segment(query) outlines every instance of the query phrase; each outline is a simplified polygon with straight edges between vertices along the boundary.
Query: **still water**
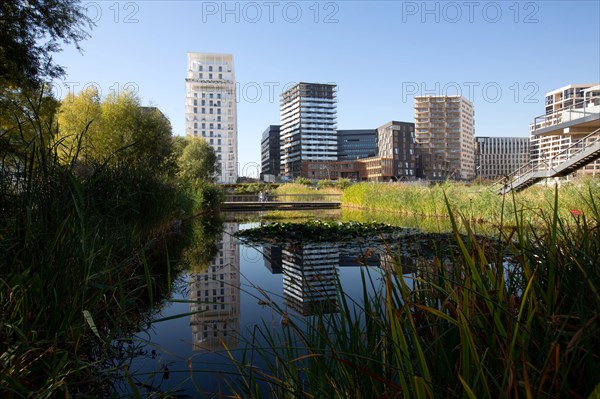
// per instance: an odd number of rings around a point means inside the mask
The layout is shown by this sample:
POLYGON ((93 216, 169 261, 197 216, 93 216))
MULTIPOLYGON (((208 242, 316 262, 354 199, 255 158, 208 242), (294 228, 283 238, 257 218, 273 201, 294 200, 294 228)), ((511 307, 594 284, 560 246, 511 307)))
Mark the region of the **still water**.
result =
POLYGON ((347 295, 357 299, 362 297, 361 273, 368 270, 376 286, 381 282, 379 271, 388 258, 384 249, 356 242, 350 245, 333 243, 297 245, 286 248, 269 245, 249 245, 233 236, 237 231, 258 226, 258 223, 225 222, 216 256, 202 270, 185 272, 177 278, 172 297, 154 318, 164 320, 153 323, 150 328, 134 337, 135 354, 128 368, 131 380, 123 385, 124 392, 131 391, 132 384, 145 393, 169 391, 179 397, 210 397, 228 392, 226 380, 238 374, 231 356, 239 363, 251 360, 254 367, 264 366, 259 355, 254 356, 252 349, 258 342, 252 340, 258 330, 269 333, 280 331, 286 323, 286 318, 301 320, 318 312, 337 312, 337 288, 338 280, 347 295))

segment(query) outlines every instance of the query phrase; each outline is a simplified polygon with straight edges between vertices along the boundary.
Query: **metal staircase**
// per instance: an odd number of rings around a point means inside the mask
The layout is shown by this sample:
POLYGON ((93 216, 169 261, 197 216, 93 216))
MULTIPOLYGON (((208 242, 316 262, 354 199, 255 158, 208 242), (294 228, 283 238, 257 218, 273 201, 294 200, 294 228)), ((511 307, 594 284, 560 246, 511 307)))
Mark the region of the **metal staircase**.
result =
POLYGON ((562 177, 566 176, 594 161, 600 158, 600 128, 596 130, 570 146, 549 160, 548 164, 553 165, 556 159, 565 155, 569 154, 568 158, 558 165, 547 170, 543 170, 539 171, 533 161, 525 165, 506 177, 491 186, 501 183, 502 187, 497 194, 505 194, 514 191, 520 191, 532 185, 545 178, 562 177))

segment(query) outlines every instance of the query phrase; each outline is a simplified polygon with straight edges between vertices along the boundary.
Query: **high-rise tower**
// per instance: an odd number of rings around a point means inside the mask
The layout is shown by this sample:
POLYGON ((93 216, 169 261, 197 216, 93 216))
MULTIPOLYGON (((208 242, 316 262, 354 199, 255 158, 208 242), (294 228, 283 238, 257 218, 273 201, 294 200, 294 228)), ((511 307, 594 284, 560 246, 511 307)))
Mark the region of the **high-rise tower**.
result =
POLYGON ((417 151, 420 158, 419 164, 422 169, 422 177, 429 179, 472 179, 475 175, 475 150, 476 152, 473 104, 462 96, 416 96, 414 105, 415 111, 415 136, 417 144, 417 151))
POLYGON ((186 122, 186 135, 190 137, 200 137, 206 140, 215 151, 220 165, 221 172, 218 178, 218 183, 235 183, 237 179, 237 112, 235 75, 232 55, 228 54, 196 53, 188 53, 186 84, 185 114, 186 122))
POLYGON ((281 94, 280 113, 281 122, 280 137, 281 173, 293 177, 299 176, 301 172, 301 162, 306 161, 337 161, 337 128, 336 123, 337 113, 336 96, 337 86, 333 84, 322 84, 301 82, 292 87, 281 94))

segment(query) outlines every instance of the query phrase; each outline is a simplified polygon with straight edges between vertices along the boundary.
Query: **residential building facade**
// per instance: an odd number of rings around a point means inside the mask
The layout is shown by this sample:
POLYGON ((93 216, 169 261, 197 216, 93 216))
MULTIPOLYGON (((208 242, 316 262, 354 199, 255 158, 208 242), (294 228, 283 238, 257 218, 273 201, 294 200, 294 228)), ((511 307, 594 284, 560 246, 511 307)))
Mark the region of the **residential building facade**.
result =
MULTIPOLYGON (((600 139, 600 133, 591 134, 600 128, 600 84, 571 84, 547 93, 545 97, 545 113, 535 118, 530 127, 531 160, 534 168, 541 171, 555 168, 577 151, 589 144, 600 139)), ((600 161, 595 161, 575 172, 595 176, 600 175, 600 161)))
POLYGON ((322 84, 301 82, 292 87, 281 94, 280 109, 281 126, 280 139, 281 163, 281 174, 288 176, 296 177, 301 174, 301 161, 337 161, 337 101, 336 96, 337 86, 333 84, 322 84))
POLYGON ((429 180, 454 179, 468 180, 475 177, 475 146, 474 111, 473 104, 462 96, 415 96, 415 136, 420 163, 420 176, 429 180))
POLYGON ((338 160, 352 160, 377 156, 377 129, 355 129, 353 130, 337 130, 338 148, 338 160))
POLYGON ((385 159, 393 159, 393 170, 391 180, 412 180, 416 178, 416 165, 415 124, 410 122, 391 121, 377 128, 378 148, 378 157, 385 159))
POLYGON ((261 178, 266 175, 280 176, 280 125, 271 125, 262 133, 261 146, 261 178))
POLYGON ((495 180, 509 175, 521 168, 526 166, 530 161, 530 146, 528 137, 477 137, 476 168, 477 176, 482 179, 495 180))
POLYGON ((203 138, 214 149, 220 164, 220 174, 217 178, 218 183, 236 183, 238 175, 237 112, 235 73, 234 69, 233 56, 229 54, 197 53, 187 53, 186 97, 185 104, 186 132, 187 137, 196 137, 203 138))

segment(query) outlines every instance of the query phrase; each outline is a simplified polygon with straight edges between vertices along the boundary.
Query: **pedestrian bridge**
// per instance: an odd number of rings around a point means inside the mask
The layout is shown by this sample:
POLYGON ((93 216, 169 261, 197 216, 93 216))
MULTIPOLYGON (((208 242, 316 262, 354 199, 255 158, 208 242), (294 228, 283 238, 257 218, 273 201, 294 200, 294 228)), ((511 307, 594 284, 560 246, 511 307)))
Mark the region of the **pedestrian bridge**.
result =
POLYGON ((228 194, 225 199, 220 208, 223 211, 240 212, 249 212, 279 210, 285 211, 290 210, 307 210, 338 209, 341 207, 341 195, 337 194, 303 194, 273 195, 269 196, 267 200, 259 201, 258 195, 236 194, 228 194))

